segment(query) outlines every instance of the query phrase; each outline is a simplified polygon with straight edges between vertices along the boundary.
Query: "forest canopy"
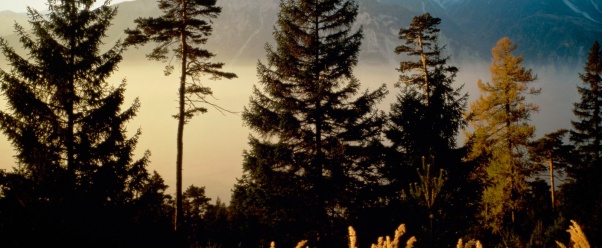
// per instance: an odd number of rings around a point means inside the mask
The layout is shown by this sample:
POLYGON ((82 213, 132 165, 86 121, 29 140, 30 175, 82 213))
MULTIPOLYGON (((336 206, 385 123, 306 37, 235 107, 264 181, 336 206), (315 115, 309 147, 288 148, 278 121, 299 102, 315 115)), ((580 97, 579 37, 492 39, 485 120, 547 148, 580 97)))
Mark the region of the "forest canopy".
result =
MULTIPOLYGON (((29 29, 15 24, 16 44, 0 37, 0 50, 8 65, 0 67, 0 129, 15 152, 13 169, 0 171, 0 245, 10 247, 29 247, 47 245, 95 247, 149 246, 184 247, 271 247, 293 247, 301 241, 312 247, 366 247, 411 243, 416 247, 469 247, 477 242, 487 247, 553 247, 577 237, 595 247, 602 246, 602 160, 602 47, 592 39, 582 71, 574 76, 578 81, 571 125, 539 136, 531 117, 546 106, 530 102, 547 88, 539 82, 538 72, 529 68, 529 57, 518 53, 520 47, 532 45, 502 37, 491 47, 490 78, 471 82, 456 82, 459 71, 441 34, 446 20, 427 13, 410 17, 408 23, 398 23, 397 42, 388 52, 396 56, 397 83, 370 88, 356 76, 362 47, 368 35, 358 22, 361 0, 280 0, 272 35, 256 65, 256 78, 245 79, 254 86, 247 105, 239 116, 248 132, 248 149, 242 153, 242 173, 233 188, 230 202, 208 198, 205 186, 182 186, 184 139, 184 127, 193 117, 214 110, 225 114, 231 112, 213 99, 214 80, 236 78, 205 44, 216 35, 223 37, 229 33, 214 33, 213 24, 219 21, 223 10, 217 0, 158 0, 162 16, 137 18, 129 29, 123 31, 123 41, 106 38, 119 10, 108 1, 97 8, 94 0, 48 0, 48 13, 28 8, 29 29), (115 80, 114 76, 129 50, 140 49, 148 43, 154 43, 147 58, 165 63, 165 74, 177 74, 177 111, 174 115, 178 128, 174 130, 176 193, 171 195, 161 174, 149 170, 152 153, 139 146, 142 135, 153 135, 127 125, 139 112, 141 100, 126 101, 125 92, 131 90, 124 79, 115 80), (463 85, 477 85, 480 94, 470 100, 463 85), (389 108, 382 109, 382 101, 391 94, 395 97, 389 108), (377 239, 396 230, 393 240, 377 239)), ((137 61, 145 66, 155 62, 137 61)))

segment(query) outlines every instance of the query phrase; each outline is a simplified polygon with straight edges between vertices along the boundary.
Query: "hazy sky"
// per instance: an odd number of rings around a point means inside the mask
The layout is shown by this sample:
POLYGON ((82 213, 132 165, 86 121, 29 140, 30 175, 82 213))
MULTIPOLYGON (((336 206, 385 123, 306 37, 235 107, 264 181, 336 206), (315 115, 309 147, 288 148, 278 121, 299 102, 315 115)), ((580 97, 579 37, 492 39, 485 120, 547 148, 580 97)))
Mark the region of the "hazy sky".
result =
MULTIPOLYGON (((19 13, 26 12, 26 8, 29 6, 42 11, 47 9, 47 0, 0 0, 0 10, 8 10, 19 13)), ((127 0, 112 0, 110 4, 114 4, 125 1, 127 0)), ((104 2, 97 0, 97 6, 104 2)))

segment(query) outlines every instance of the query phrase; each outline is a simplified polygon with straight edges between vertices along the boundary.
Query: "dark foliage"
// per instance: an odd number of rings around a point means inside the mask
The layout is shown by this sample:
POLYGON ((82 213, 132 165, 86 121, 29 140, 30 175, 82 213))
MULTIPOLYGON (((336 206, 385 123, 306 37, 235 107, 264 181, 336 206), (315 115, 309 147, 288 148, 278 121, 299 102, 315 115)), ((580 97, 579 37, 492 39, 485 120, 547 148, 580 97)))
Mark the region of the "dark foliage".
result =
POLYGON ((140 131, 130 138, 125 137, 125 123, 134 117, 140 105, 137 100, 128 109, 120 110, 124 100, 125 82, 114 88, 106 82, 122 58, 123 46, 118 42, 107 51, 100 52, 101 42, 117 10, 106 4, 96 9, 91 8, 93 1, 49 1, 50 14, 43 15, 30 8, 28 14, 33 28, 30 35, 22 26, 15 25, 22 46, 26 49, 28 57, 21 56, 4 40, 0 39, 0 47, 12 70, 0 70, 1 90, 7 101, 9 111, 0 111, 0 128, 12 143, 16 151, 16 168, 11 172, 2 172, 0 179, 0 231, 4 245, 29 247, 47 245, 80 246, 127 246, 151 241, 162 242, 169 239, 169 234, 149 240, 139 230, 163 232, 160 224, 144 226, 140 223, 160 215, 152 212, 152 217, 144 216, 161 202, 152 202, 149 198, 163 198, 164 185, 158 175, 150 176, 146 169, 150 153, 146 152, 140 160, 132 159, 140 131))
POLYGON ((573 130, 569 134, 576 148, 576 163, 569 167, 567 171, 570 182, 562 188, 566 197, 563 202, 567 217, 578 221, 582 226, 593 247, 602 245, 602 230, 599 224, 602 220, 602 175, 602 49, 596 40, 590 49, 584 69, 584 73, 579 75, 583 84, 577 87, 582 100, 574 104, 573 111, 577 120, 572 121, 573 130))
POLYGON ((454 224, 467 224, 465 216, 450 214, 457 211, 469 213, 470 209, 465 201, 475 196, 472 183, 459 178, 466 179, 471 171, 469 166, 461 162, 463 154, 461 150, 456 150, 456 138, 459 130, 466 125, 462 115, 466 105, 467 95, 461 93, 461 87, 455 89, 453 85, 458 68, 448 65, 448 57, 444 53, 444 47, 439 46, 438 41, 440 19, 427 13, 414 17, 409 27, 399 30, 399 37, 404 43, 395 49, 396 54, 408 55, 407 60, 401 61, 398 70, 401 74, 396 86, 401 89, 392 105, 385 134, 391 145, 387 160, 388 193, 392 201, 399 201, 411 212, 418 213, 409 218, 395 211, 396 207, 390 210, 397 221, 401 219, 418 227, 417 233, 425 246, 437 246, 437 242, 448 242, 454 239, 455 233, 464 228, 454 224), (431 182, 421 182, 416 171, 424 159, 430 164, 431 174, 435 174, 442 169, 446 179, 440 191, 428 205, 410 197, 400 197, 408 192, 410 184, 431 182))
MULTIPOLYGON (((374 91, 360 91, 361 85, 354 75, 363 30, 353 28, 359 7, 355 0, 280 0, 281 9, 274 33, 276 47, 266 45, 267 61, 257 63, 259 82, 243 115, 244 122, 253 132, 249 138, 250 150, 244 152, 243 175, 234 188, 230 207, 218 198, 214 205, 205 194, 205 187, 190 186, 185 192, 181 188, 183 125, 196 114, 206 112, 208 106, 227 111, 206 100, 213 92, 199 81, 206 74, 212 79, 232 78, 237 75, 221 71, 223 63, 210 62, 215 55, 202 48, 212 32, 212 21, 222 12, 214 0, 159 0, 162 17, 136 19, 137 29, 128 30, 125 45, 119 41, 105 51, 101 51, 102 41, 117 11, 107 4, 92 10, 93 0, 49 1, 49 14, 28 10, 32 31, 15 25, 25 57, 0 37, 0 49, 11 69, 0 69, 0 94, 7 100, 6 110, 0 110, 0 128, 17 151, 13 171, 0 170, 0 247, 267 247, 275 240, 278 247, 290 247, 307 238, 311 247, 346 247, 348 226, 353 226, 359 235, 358 247, 366 247, 404 222, 409 230, 404 237, 417 236, 417 247, 451 247, 459 240, 480 239, 486 247, 554 247, 556 240, 568 240, 566 229, 570 218, 579 221, 593 247, 601 246, 602 184, 601 110, 602 50, 598 42, 592 44, 578 91, 582 99, 574 105, 573 130, 560 129, 530 143, 535 127, 526 124, 537 105, 520 105, 526 97, 519 95, 504 102, 507 115, 496 117, 503 92, 493 93, 471 105, 472 112, 464 118, 467 96, 453 86, 458 68, 449 65, 444 46, 438 46, 439 19, 426 14, 414 17, 409 27, 398 32, 403 43, 394 50, 408 60, 401 61, 397 98, 388 116, 375 107, 388 92, 383 85, 374 91), (165 193, 167 187, 158 173, 148 173, 149 151, 136 161, 133 157, 140 131, 126 138, 126 123, 134 117, 140 106, 138 100, 123 110, 125 81, 115 87, 107 82, 121 60, 126 45, 138 46, 151 42, 158 44, 147 57, 168 63, 165 72, 170 75, 175 67, 168 58, 174 57, 181 62, 178 121, 178 180, 175 199, 165 193), (469 136, 465 147, 458 148, 455 139, 467 120, 475 122, 475 135, 469 136), (539 179, 551 170, 560 183, 539 179), (523 133, 502 143, 515 131, 523 133), (483 128, 485 122, 501 128, 483 128), (504 185, 492 194, 496 183, 504 185), (494 133, 507 128, 504 135, 494 133)), ((521 66, 522 56, 508 56, 516 47, 504 38, 493 50, 492 83, 478 83, 483 90, 493 92, 510 86, 495 86, 498 81, 532 82, 536 78, 521 66), (516 67, 508 74, 506 64, 516 67)), ((523 86, 515 88, 535 95, 539 90, 523 86)))
MULTIPOLYGON (((243 113, 243 121, 257 134, 250 137, 250 150, 244 153, 243 176, 236 186, 233 196, 234 208, 243 215, 252 232, 258 231, 263 233, 250 233, 266 239, 264 245, 268 244, 270 240, 278 240, 281 246, 293 246, 301 239, 307 239, 322 247, 332 247, 344 245, 347 226, 363 215, 364 209, 377 203, 380 162, 382 150, 380 139, 383 115, 375 106, 386 94, 384 86, 372 92, 360 93, 360 84, 352 73, 356 63, 362 36, 361 30, 351 30, 359 9, 354 1, 326 0, 315 1, 283 0, 274 36, 277 48, 266 46, 267 64, 259 63, 257 69, 261 88, 255 88, 249 106, 243 113)), ((252 247, 258 244, 244 244, 252 247)))

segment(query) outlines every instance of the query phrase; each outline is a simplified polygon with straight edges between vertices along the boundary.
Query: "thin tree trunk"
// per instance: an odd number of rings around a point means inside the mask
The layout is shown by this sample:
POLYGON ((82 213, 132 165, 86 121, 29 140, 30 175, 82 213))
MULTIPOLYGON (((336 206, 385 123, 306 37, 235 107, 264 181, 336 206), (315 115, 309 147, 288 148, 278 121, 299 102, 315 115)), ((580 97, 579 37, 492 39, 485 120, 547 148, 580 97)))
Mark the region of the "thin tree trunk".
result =
POLYGON ((513 148, 510 135, 510 130, 511 122, 510 118, 511 114, 510 95, 509 97, 510 92, 509 85, 505 85, 505 105, 506 127, 506 131, 507 151, 510 158, 510 166, 509 164, 510 170, 510 200, 512 205, 511 208, 511 221, 514 228, 515 221, 515 198, 514 193, 515 187, 514 189, 515 166, 513 154, 513 148))
MULTIPOLYGON (((316 190, 318 201, 319 211, 323 211, 325 220, 319 220, 332 224, 328 219, 329 218, 326 204, 326 200, 324 195, 326 191, 323 174, 324 170, 324 157, 322 143, 322 133, 323 117, 321 101, 322 97, 321 79, 320 75, 322 68, 315 66, 314 69, 314 75, 316 95, 315 104, 315 127, 316 131, 315 144, 316 153, 315 162, 316 190)), ((315 45, 314 50, 315 54, 314 59, 314 65, 320 64, 320 32, 319 34, 320 26, 320 18, 317 14, 315 17, 314 29, 314 35, 315 45)), ((332 238, 331 235, 333 226, 332 225, 325 227, 331 230, 323 230, 324 239, 321 243, 325 245, 324 241, 328 244, 328 241, 332 238)), ((320 13, 320 1, 316 0, 315 2, 316 13, 320 13)))
POLYGON ((553 152, 549 151, 549 163, 550 179, 551 189, 551 193, 552 209, 555 209, 555 190, 553 168, 553 160, 552 153, 553 152))
POLYGON ((433 114, 430 110, 430 87, 428 67, 427 62, 427 58, 424 50, 424 46, 422 38, 422 32, 418 36, 418 43, 420 51, 422 69, 424 73, 425 92, 426 108, 426 122, 429 126, 429 132, 427 132, 427 136, 425 137, 427 141, 427 146, 425 151, 428 156, 433 156, 433 146, 434 142, 433 135, 434 128, 433 127, 434 124, 432 116, 433 114))
MULTIPOLYGON (((75 128, 75 116, 74 112, 75 90, 75 54, 74 50, 76 49, 76 37, 72 34, 69 42, 70 56, 69 61, 70 65, 68 69, 70 73, 69 78, 69 83, 67 91, 66 107, 67 117, 67 134, 66 138, 67 154, 67 170, 70 184, 75 185, 76 181, 75 174, 75 158, 74 154, 75 136, 74 132, 75 128)), ((71 7, 70 11, 76 11, 74 6, 68 6, 71 7)))
MULTIPOLYGON (((321 135, 322 137, 322 132, 321 128, 322 126, 321 99, 321 94, 320 69, 316 66, 314 70, 314 74, 316 87, 315 86, 316 92, 315 106, 316 116, 316 135, 315 139, 317 164, 318 177, 321 178, 323 169, 321 135)), ((319 65, 319 19, 316 15, 314 35, 315 43, 315 59, 314 63, 319 65)), ((319 1, 315 1, 316 8, 318 8, 319 1)))
POLYGON ((187 23, 186 19, 187 19, 185 0, 181 0, 182 8, 182 26, 180 31, 181 47, 181 53, 182 57, 181 64, 181 74, 179 92, 179 110, 178 119, 177 142, 176 180, 176 215, 174 227, 177 234, 179 239, 179 233, 181 230, 181 226, 183 222, 183 213, 182 190, 183 145, 183 136, 185 121, 185 94, 186 72, 187 56, 186 58, 187 48, 185 32, 187 23))

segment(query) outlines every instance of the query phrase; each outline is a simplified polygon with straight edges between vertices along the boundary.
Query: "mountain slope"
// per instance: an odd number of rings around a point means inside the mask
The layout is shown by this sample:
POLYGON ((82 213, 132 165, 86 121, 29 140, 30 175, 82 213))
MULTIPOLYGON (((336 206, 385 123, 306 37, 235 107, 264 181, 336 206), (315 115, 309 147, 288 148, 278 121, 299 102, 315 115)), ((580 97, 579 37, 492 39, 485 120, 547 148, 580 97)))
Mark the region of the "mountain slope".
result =
POLYGON ((14 24, 16 23, 20 23, 18 24, 23 25, 27 24, 27 15, 13 12, 11 11, 0 11, 0 35, 1 37, 8 36, 14 33, 14 24))
MULTIPOLYGON (((532 1, 513 0, 501 1, 491 1, 470 0, 449 9, 450 19, 469 30, 472 35, 468 38, 475 44, 483 44, 477 47, 481 51, 488 49, 501 37, 508 36, 518 44, 522 53, 531 60, 541 63, 557 62, 564 63, 573 63, 585 59, 587 49, 595 39, 602 36, 602 26, 598 23, 589 19, 567 7, 562 1, 548 1, 544 0, 532 1)), ((596 19, 602 17, 600 13, 592 14, 596 19)))
MULTIPOLYGON (((371 64, 386 63, 396 63, 399 59, 392 51, 399 43, 397 35, 400 28, 407 27, 412 17, 426 11, 442 19, 441 29, 442 43, 448 44, 448 50, 455 58, 485 60, 489 59, 491 47, 503 36, 508 36, 519 45, 519 51, 533 63, 575 64, 584 60, 587 50, 594 40, 602 36, 602 7, 593 0, 560 0, 556 1, 538 0, 527 1, 517 0, 359 0, 360 12, 356 25, 363 27, 365 36, 360 56, 363 62, 371 64)), ((214 32, 208 43, 208 47, 227 63, 254 63, 265 55, 264 45, 272 42, 272 34, 279 8, 279 0, 221 0, 217 3, 223 8, 222 14, 214 22, 214 32)), ((136 17, 156 16, 160 14, 155 0, 139 0, 118 4, 119 12, 109 34, 110 42, 124 37, 123 29, 134 26, 133 21, 136 17)), ((26 15, 0 11, 0 36, 12 35, 12 19, 22 23, 26 22, 26 15)))
POLYGON ((360 2, 369 4, 374 3, 396 6, 404 6, 416 12, 429 12, 433 15, 442 18, 442 33, 447 36, 454 36, 458 42, 450 44, 455 54, 464 51, 473 51, 480 55, 481 59, 488 59, 491 47, 502 37, 507 36, 519 45, 519 50, 534 63, 573 64, 584 60, 587 50, 594 40, 602 37, 602 18, 601 5, 592 0, 579 1, 575 0, 560 0, 556 1, 538 0, 428 0, 421 1, 414 0, 365 0, 360 2))

